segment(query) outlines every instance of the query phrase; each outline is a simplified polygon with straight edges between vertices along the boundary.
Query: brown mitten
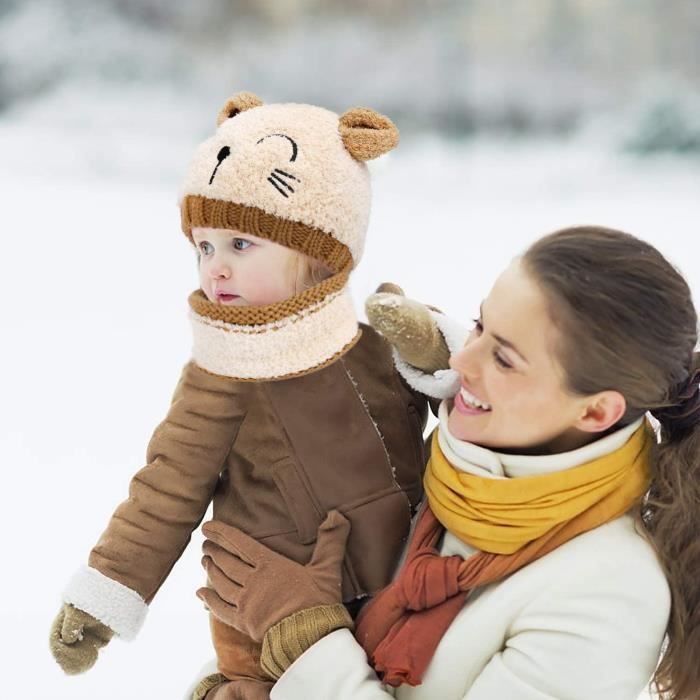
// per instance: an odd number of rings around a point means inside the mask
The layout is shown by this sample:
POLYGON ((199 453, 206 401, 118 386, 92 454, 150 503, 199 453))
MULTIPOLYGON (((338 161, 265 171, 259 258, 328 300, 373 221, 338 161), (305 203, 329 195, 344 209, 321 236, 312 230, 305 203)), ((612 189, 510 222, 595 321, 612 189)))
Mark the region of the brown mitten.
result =
POLYGON ((439 370, 448 368, 448 362, 450 353, 444 338, 437 326, 430 312, 430 307, 405 297, 401 288, 390 283, 384 283, 366 300, 365 309, 370 325, 390 342, 404 361, 422 371, 431 374, 439 370))
POLYGON ((52 625, 50 635, 50 646, 52 654, 65 673, 72 675, 82 673, 90 669, 97 660, 99 649, 107 645, 113 635, 112 630, 89 614, 69 604, 64 604, 52 625))
POLYGON ((331 511, 319 528, 317 542, 310 562, 303 566, 267 548, 238 529, 218 521, 212 521, 203 525, 203 532, 208 539, 203 546, 203 562, 209 578, 209 587, 199 589, 196 594, 203 600, 214 616, 257 641, 262 641, 268 630, 282 620, 302 610, 321 607, 337 607, 342 609, 350 625, 350 617, 341 602, 341 568, 351 523, 337 511, 331 511))

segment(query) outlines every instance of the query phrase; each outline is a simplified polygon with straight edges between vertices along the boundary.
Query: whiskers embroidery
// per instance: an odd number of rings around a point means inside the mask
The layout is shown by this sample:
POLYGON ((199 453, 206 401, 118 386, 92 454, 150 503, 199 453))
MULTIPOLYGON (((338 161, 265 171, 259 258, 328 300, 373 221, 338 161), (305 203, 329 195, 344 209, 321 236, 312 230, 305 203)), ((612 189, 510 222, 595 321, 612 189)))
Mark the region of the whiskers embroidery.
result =
MULTIPOLYGON (((290 183, 289 180, 300 182, 296 176, 275 167, 266 180, 283 196, 288 199, 290 192, 294 194, 295 190, 290 183)), ((267 139, 274 137, 280 138, 286 140, 291 145, 291 154, 289 160, 290 164, 296 160, 298 152, 298 146, 295 140, 283 133, 271 133, 255 142, 258 145, 262 143, 267 139)))
POLYGON ((287 199, 289 196, 283 187, 291 193, 295 192, 294 188, 283 178, 288 178, 297 182, 300 182, 295 176, 282 170, 275 168, 267 179, 267 181, 273 185, 278 191, 281 194, 287 199))
POLYGON ((212 173, 209 181, 209 185, 211 185, 213 181, 217 171, 222 162, 226 158, 230 155, 230 149, 228 146, 224 146, 219 150, 217 157, 218 162, 212 173))

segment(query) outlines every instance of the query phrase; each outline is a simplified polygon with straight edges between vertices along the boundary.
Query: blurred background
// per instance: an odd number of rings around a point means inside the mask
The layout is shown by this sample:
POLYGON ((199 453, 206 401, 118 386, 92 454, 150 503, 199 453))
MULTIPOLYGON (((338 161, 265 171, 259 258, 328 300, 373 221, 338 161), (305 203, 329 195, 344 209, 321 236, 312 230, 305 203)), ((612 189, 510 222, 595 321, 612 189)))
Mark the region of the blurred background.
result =
POLYGON ((351 3, 323 0, 0 0, 0 174, 5 252, 0 258, 4 329, 0 353, 0 449, 7 496, 0 523, 5 560, 0 609, 3 696, 30 698, 179 698, 211 652, 206 617, 193 592, 202 583, 198 533, 159 593, 140 638, 132 644, 112 643, 89 675, 65 678, 48 655, 47 633, 67 578, 83 561, 144 458, 146 442, 164 413, 190 346, 186 297, 196 284, 195 256, 179 230, 178 188, 194 146, 213 132, 217 112, 230 94, 249 89, 268 102, 311 102, 340 112, 361 104, 390 115, 402 132, 397 150, 371 164, 375 199, 365 255, 351 282, 359 315, 364 298, 384 279, 400 283, 410 295, 470 320, 497 273, 536 236, 570 224, 597 223, 625 229, 650 241, 683 270, 697 298, 700 288, 700 4, 695 0, 376 0, 351 3))
MULTIPOLYGON (((349 3, 338 0, 70 0, 0 0, 0 119, 26 127, 13 141, 28 147, 32 140, 31 125, 62 140, 60 173, 91 171, 101 177, 123 173, 167 181, 189 150, 191 137, 208 135, 215 109, 229 92, 249 88, 269 101, 300 101, 322 104, 337 111, 363 103, 390 114, 412 140, 419 134, 462 140, 485 136, 570 139, 596 136, 612 149, 639 154, 674 153, 697 157, 700 152, 700 7, 695 0, 522 0, 377 0, 349 3), (152 158, 142 140, 160 145, 159 158, 152 158)), ((37 163, 19 148, 11 164, 35 170, 37 163)))

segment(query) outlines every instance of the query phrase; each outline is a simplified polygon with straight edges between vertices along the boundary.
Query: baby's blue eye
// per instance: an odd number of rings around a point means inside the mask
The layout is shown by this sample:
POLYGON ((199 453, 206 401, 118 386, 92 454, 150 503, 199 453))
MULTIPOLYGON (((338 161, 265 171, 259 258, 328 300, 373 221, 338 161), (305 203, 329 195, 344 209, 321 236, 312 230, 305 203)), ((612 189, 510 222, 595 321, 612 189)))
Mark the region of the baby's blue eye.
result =
POLYGON ((213 252, 213 246, 207 241, 203 241, 198 244, 198 247, 202 254, 207 255, 213 252))
POLYGON ((245 239, 239 238, 233 238, 233 247, 237 250, 244 250, 251 246, 252 242, 245 239))

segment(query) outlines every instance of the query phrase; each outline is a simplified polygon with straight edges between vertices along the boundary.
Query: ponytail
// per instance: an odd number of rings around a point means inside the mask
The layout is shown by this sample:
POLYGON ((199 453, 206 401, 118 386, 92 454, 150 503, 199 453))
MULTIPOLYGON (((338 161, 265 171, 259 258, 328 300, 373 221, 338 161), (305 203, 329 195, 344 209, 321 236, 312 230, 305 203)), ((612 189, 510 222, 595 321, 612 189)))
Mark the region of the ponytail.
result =
POLYGON ((700 353, 695 353, 691 378, 678 393, 678 402, 673 406, 653 411, 660 424, 661 442, 657 445, 653 461, 651 485, 642 507, 641 520, 649 538, 655 547, 669 583, 672 596, 671 612, 663 656, 654 676, 653 682, 662 700, 700 700, 700 353))

